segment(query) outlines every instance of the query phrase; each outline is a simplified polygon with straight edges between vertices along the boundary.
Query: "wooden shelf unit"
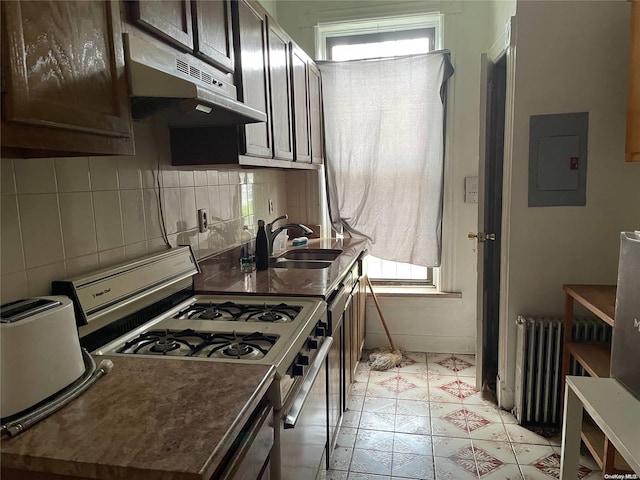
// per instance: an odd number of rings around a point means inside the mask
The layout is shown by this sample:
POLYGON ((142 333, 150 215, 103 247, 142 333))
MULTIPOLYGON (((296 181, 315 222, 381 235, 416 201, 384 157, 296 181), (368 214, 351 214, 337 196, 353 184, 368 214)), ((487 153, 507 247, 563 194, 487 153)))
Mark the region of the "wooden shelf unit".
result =
MULTIPOLYGON (((574 302, 577 302, 610 326, 614 326, 616 294, 617 287, 613 285, 588 285, 566 284, 562 286, 565 293, 565 308, 562 373, 563 378, 570 373, 570 362, 571 356, 586 370, 591 377, 600 378, 610 377, 611 347, 610 342, 571 342, 571 334, 574 317, 574 302)), ((582 429, 581 437, 596 462, 605 473, 614 473, 625 471, 629 468, 610 442, 590 417, 585 413, 582 429)), ((565 385, 562 381, 561 401, 564 402, 564 391, 565 385)))

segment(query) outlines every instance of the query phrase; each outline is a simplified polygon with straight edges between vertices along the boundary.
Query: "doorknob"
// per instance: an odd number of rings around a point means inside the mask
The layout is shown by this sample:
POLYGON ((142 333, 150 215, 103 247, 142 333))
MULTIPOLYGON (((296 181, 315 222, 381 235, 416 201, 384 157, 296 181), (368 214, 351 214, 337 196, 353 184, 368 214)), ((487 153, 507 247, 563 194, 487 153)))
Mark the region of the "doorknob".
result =
POLYGON ((487 233, 481 232, 475 233, 471 232, 467 234, 469 239, 474 239, 474 238, 478 240, 478 242, 484 242, 488 240, 493 241, 495 241, 496 238, 495 233, 487 233))

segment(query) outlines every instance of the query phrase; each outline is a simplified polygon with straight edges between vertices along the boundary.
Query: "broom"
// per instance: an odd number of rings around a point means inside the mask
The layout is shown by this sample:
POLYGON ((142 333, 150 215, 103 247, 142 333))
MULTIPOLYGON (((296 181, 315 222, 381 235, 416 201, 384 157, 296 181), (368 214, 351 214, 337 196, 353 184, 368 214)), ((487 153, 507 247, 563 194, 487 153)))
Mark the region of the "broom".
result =
POLYGON ((373 370, 383 371, 398 366, 402 360, 402 354, 400 350, 396 349, 390 334, 377 298, 369 278, 367 277, 367 282, 373 298, 383 326, 390 344, 391 350, 378 350, 372 353, 369 358, 369 364, 373 370))

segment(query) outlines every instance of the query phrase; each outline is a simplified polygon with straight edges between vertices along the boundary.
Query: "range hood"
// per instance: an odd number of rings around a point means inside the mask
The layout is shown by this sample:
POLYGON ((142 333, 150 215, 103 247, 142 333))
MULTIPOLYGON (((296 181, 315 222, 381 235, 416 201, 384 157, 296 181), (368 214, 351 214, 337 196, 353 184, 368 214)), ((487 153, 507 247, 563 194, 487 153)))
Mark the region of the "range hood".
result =
POLYGON ((124 34, 126 59, 131 95, 133 118, 142 118, 150 114, 158 112, 165 117, 169 127, 196 127, 241 125, 249 123, 265 122, 267 118, 265 113, 250 107, 235 99, 235 86, 215 77, 210 70, 200 68, 202 63, 196 60, 190 62, 188 56, 173 54, 131 34, 124 34))

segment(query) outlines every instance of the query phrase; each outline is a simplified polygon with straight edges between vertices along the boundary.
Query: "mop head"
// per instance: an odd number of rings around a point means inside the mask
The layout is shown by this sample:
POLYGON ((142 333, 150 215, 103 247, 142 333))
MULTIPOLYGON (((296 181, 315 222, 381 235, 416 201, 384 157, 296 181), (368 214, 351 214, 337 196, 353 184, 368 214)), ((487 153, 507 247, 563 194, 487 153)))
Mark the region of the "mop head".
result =
POLYGON ((402 352, 399 350, 392 351, 386 350, 377 350, 370 354, 369 360, 369 364, 372 370, 382 371, 396 367, 402 362, 402 352))

